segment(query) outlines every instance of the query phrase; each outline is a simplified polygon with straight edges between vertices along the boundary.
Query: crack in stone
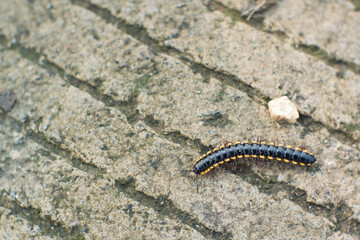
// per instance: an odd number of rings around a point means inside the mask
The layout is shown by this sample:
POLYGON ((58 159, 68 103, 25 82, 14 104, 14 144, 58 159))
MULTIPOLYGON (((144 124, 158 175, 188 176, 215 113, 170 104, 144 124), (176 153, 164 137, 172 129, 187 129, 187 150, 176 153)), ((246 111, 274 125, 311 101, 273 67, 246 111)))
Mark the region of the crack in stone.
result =
MULTIPOLYGON (((226 72, 213 70, 200 63, 194 61, 191 56, 187 55, 172 47, 163 45, 158 41, 150 37, 144 27, 127 23, 124 19, 117 18, 111 14, 110 10, 101 7, 86 0, 71 0, 72 3, 87 9, 99 16, 107 22, 115 26, 120 30, 128 34, 149 47, 149 48, 154 54, 159 53, 163 53, 174 57, 180 60, 194 71, 194 73, 200 73, 205 80, 213 77, 245 93, 256 102, 263 105, 267 108, 267 103, 272 99, 260 91, 250 86, 234 75, 226 72)), ((302 113, 300 118, 306 118, 308 121, 300 121, 304 123, 308 123, 307 127, 314 125, 318 128, 325 127, 341 141, 345 141, 351 144, 355 142, 350 133, 341 129, 337 130, 321 122, 317 121, 310 117, 305 117, 302 113)), ((255 20, 251 20, 251 25, 262 32, 264 31, 255 27, 255 20)), ((211 2, 215 3, 217 2, 211 1, 211 2)))
MULTIPOLYGON (((177 220, 201 233, 204 236, 211 239, 231 239, 232 237, 231 233, 221 233, 210 229, 195 220, 191 219, 190 214, 184 212, 177 208, 172 201, 167 198, 166 196, 156 199, 146 194, 135 189, 135 180, 131 179, 130 181, 115 180, 116 186, 119 190, 133 200, 138 202, 142 205, 154 209, 158 214, 169 217, 172 219, 177 220)), ((73 153, 67 149, 63 149, 48 139, 41 133, 36 132, 27 128, 26 124, 20 122, 12 117, 1 114, 0 119, 3 121, 7 120, 11 122, 11 126, 16 126, 16 129, 26 129, 27 135, 30 139, 41 145, 49 151, 55 154, 59 155, 65 159, 71 159, 71 165, 75 168, 95 176, 103 177, 105 170, 100 169, 94 165, 89 163, 85 163, 81 158, 72 157, 73 153)), ((28 212, 32 215, 34 211, 40 212, 40 210, 29 208, 21 208, 21 211, 28 212)), ((14 202, 14 207, 10 209, 16 209, 20 206, 18 203, 14 202)), ((1 194, 0 197, 0 206, 2 205, 6 206, 6 201, 3 205, 1 194)), ((31 221, 32 219, 28 220, 33 223, 40 226, 37 221, 31 221)), ((72 239, 65 236, 60 236, 64 239, 72 239)), ((73 228, 78 230, 78 227, 73 228)))
POLYGON ((53 220, 48 216, 44 216, 41 214, 41 210, 30 206, 28 207, 23 207, 18 201, 9 199, 10 194, 3 190, 0 194, 0 206, 11 210, 10 215, 18 216, 27 220, 32 226, 36 225, 40 227, 40 232, 45 235, 52 237, 63 239, 70 239, 68 240, 77 239, 85 239, 83 234, 89 231, 86 226, 81 226, 77 225, 71 228, 63 226, 63 224, 59 222, 53 220))
POLYGON ((326 63, 327 65, 332 66, 338 69, 337 76, 338 78, 342 78, 345 74, 346 70, 349 70, 356 74, 360 74, 360 66, 355 63, 341 59, 338 59, 330 54, 325 50, 316 45, 297 44, 299 45, 294 45, 294 48, 296 48, 304 52, 305 53, 315 57, 316 58, 326 63))
MULTIPOLYGON (((353 62, 348 61, 341 59, 337 59, 330 54, 326 51, 318 46, 312 45, 311 46, 304 44, 293 45, 294 50, 304 52, 322 61, 327 65, 335 68, 339 70, 340 74, 346 70, 350 70, 356 74, 360 74, 360 66, 353 62)), ((284 32, 274 31, 274 32, 264 29, 263 21, 263 17, 260 16, 254 19, 247 21, 246 19, 239 10, 230 8, 217 1, 211 0, 206 4, 207 9, 212 12, 213 11, 219 11, 230 17, 235 22, 243 22, 256 29, 262 32, 275 36, 281 40, 290 38, 284 32)))
MULTIPOLYGON (((138 93, 136 91, 131 95, 127 101, 121 101, 115 100, 110 96, 99 91, 98 88, 102 85, 103 80, 96 78, 93 85, 72 75, 68 73, 62 68, 56 64, 48 60, 44 54, 37 52, 35 48, 31 48, 25 47, 19 44, 9 46, 8 50, 18 51, 22 57, 34 63, 47 71, 52 74, 57 74, 69 84, 91 95, 95 99, 104 103, 108 107, 112 107, 116 108, 126 115, 129 123, 135 122, 138 118, 139 113, 136 111, 136 107, 137 103, 136 100, 138 93)), ((145 73, 141 78, 149 73, 145 73)), ((152 69, 156 68, 155 64, 152 69)))
POLYGON ((246 167, 239 171, 235 171, 234 174, 238 175, 245 181, 249 183, 254 186, 257 186, 260 192, 270 196, 275 196, 279 192, 285 192, 287 195, 287 199, 299 206, 305 211, 314 215, 324 217, 334 224, 335 227, 334 232, 339 231, 353 235, 360 236, 360 224, 354 220, 349 218, 353 215, 353 211, 341 200, 336 206, 333 204, 329 204, 324 206, 306 201, 307 195, 306 191, 295 187, 283 182, 279 182, 275 179, 265 179, 261 177, 249 168, 246 167))
POLYGON ((7 119, 9 121, 12 127, 16 127, 15 131, 21 132, 19 131, 25 130, 25 136, 35 142, 42 146, 50 152, 54 153, 56 155, 60 156, 64 159, 71 165, 75 168, 82 171, 95 176, 101 176, 105 174, 105 170, 98 167, 91 163, 84 162, 82 158, 69 150, 64 148, 60 147, 60 142, 59 144, 55 143, 46 137, 43 133, 32 130, 28 127, 28 120, 23 123, 17 120, 10 116, 2 114, 0 115, 0 119, 3 123, 7 119))
POLYGON ((192 228, 201 234, 208 239, 220 239, 218 240, 232 239, 232 234, 228 232, 218 232, 208 228, 204 225, 196 220, 188 213, 184 212, 176 207, 172 201, 168 199, 168 196, 160 196, 156 199, 141 192, 135 190, 135 184, 133 179, 129 179, 128 181, 124 181, 116 180, 115 185, 119 191, 123 193, 132 199, 145 206, 153 209, 159 214, 181 222, 186 225, 192 228))

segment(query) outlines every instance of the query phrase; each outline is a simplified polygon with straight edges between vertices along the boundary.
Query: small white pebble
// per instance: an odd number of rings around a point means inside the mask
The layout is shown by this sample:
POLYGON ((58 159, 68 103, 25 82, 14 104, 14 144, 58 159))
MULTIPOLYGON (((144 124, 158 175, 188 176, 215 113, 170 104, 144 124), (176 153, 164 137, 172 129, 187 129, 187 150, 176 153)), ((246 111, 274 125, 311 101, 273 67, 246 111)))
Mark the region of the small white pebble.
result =
POLYGON ((295 123, 297 119, 298 117, 299 119, 299 114, 296 107, 294 103, 293 103, 285 96, 281 97, 273 100, 268 103, 269 110, 272 118, 277 121, 285 121, 291 123, 295 123))

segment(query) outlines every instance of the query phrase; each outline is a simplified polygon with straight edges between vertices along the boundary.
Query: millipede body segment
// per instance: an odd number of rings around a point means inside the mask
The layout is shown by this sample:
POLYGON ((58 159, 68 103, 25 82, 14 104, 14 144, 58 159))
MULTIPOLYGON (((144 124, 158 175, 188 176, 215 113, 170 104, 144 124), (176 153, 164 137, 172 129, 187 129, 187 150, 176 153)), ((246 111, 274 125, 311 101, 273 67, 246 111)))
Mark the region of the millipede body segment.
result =
POLYGON ((242 143, 238 141, 234 143, 227 143, 205 154, 195 161, 193 168, 194 173, 199 174, 205 174, 218 166, 227 162, 233 162, 248 158, 264 160, 274 160, 288 162, 294 164, 294 165, 309 166, 316 162, 316 160, 313 154, 304 149, 298 147, 294 148, 291 146, 277 145, 273 142, 270 143, 254 141, 254 142, 245 141, 242 143))

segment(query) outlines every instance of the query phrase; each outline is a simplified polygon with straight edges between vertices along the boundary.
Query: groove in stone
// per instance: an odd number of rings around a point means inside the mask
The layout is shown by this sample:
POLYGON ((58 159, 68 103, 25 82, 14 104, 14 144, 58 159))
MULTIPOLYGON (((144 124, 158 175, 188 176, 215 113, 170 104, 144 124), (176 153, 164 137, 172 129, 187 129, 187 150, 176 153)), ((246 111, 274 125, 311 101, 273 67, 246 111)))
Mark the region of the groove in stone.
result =
MULTIPOLYGON (((231 234, 227 233, 226 234, 217 232, 207 228, 194 220, 192 220, 189 214, 183 212, 175 207, 173 203, 165 197, 154 199, 154 198, 136 190, 135 187, 134 180, 132 179, 129 181, 124 181, 116 180, 115 183, 117 188, 131 199, 140 203, 140 204, 153 209, 161 215, 170 217, 175 220, 179 220, 184 224, 189 226, 208 238, 219 239, 227 239, 231 238, 231 234)), ((72 153, 68 150, 62 149, 58 146, 47 139, 46 136, 28 129, 24 124, 9 116, 5 116, 5 114, 1 114, 0 119, 2 122, 9 121, 12 128, 21 129, 26 129, 28 137, 53 153, 59 155, 65 159, 71 159, 72 166, 87 173, 101 177, 106 172, 93 165, 88 163, 84 163, 81 159, 77 158, 71 157, 72 153)), ((41 211, 30 207, 26 208, 21 207, 17 202, 11 202, 6 200, 5 196, 10 195, 3 191, 2 196, 0 193, 0 205, 11 209, 16 214, 21 213, 20 216, 26 215, 33 216, 30 218, 25 218, 30 222, 39 226, 43 229, 41 222, 38 224, 40 216, 38 216, 41 211), (34 220, 34 216, 37 218, 34 220)), ((52 220, 48 223, 55 226, 60 225, 52 220)), ((59 236, 63 239, 72 239, 63 234, 59 236)), ((74 233, 75 239, 84 239, 79 237, 78 234, 74 233)), ((60 226, 59 232, 63 233, 65 228, 60 226)), ((74 231, 79 229, 79 227, 75 227, 71 229, 71 233, 74 231)), ((44 232, 48 233, 48 227, 44 227, 45 231, 44 232)), ((51 219, 42 219, 42 221, 47 221, 51 219)))
MULTIPOLYGON (((344 59, 337 59, 332 56, 323 49, 319 47, 314 45, 310 46, 302 44, 298 46, 295 45, 293 46, 294 50, 301 51, 305 52, 305 53, 315 57, 320 60, 324 62, 326 65, 337 68, 341 73, 345 70, 350 70, 356 74, 360 74, 360 66, 355 63, 343 60, 344 59)), ((209 11, 221 11, 226 15, 231 17, 233 21, 241 21, 258 30, 266 33, 275 36, 281 40, 288 38, 285 33, 276 31, 277 32, 271 32, 264 29, 263 22, 263 18, 260 17, 247 21, 240 11, 228 7, 224 5, 220 2, 212 0, 210 0, 207 5, 206 5, 209 11)))
POLYGON ((141 192, 135 190, 135 184, 133 179, 129 179, 128 181, 124 181, 116 180, 115 185, 119 191, 123 193, 132 199, 147 207, 154 209, 158 214, 168 217, 175 220, 178 220, 184 224, 187 225, 203 235, 206 239, 218 239, 223 240, 228 239, 232 239, 232 234, 228 232, 220 233, 222 232, 217 232, 208 228, 201 223, 193 219, 193 217, 188 213, 179 210, 171 200, 169 200, 167 196, 161 196, 156 199, 145 194, 141 192))
POLYGON ((3 190, 0 194, 0 206, 11 210, 11 215, 18 216, 27 220, 29 224, 36 225, 40 227, 40 232, 45 235, 50 235, 50 237, 58 238, 63 239, 85 239, 82 233, 86 233, 88 230, 86 227, 77 225, 71 228, 66 227, 62 225, 62 223, 53 220, 48 216, 42 216, 41 210, 31 207, 22 207, 17 201, 13 201, 9 200, 9 193, 3 190))
MULTIPOLYGON (((55 154, 60 156, 64 159, 67 159, 70 164, 75 168, 92 175, 101 176, 105 173, 105 170, 98 167, 91 163, 87 163, 81 160, 81 158, 77 157, 69 150, 60 147, 59 144, 55 143, 50 140, 43 134, 30 129, 27 127, 28 122, 23 123, 9 116, 6 116, 6 119, 10 121, 12 126, 18 126, 17 129, 24 129, 26 132, 26 136, 32 140, 45 148, 49 151, 55 154)), ((0 119, 4 119, 4 116, 1 116, 0 119)))
MULTIPOLYGON (((256 102, 267 107, 267 102, 271 100, 270 98, 251 86, 232 74, 214 70, 207 67, 201 63, 193 61, 191 56, 187 56, 175 48, 161 45, 158 41, 150 37, 147 33, 145 28, 141 26, 129 24, 124 20, 116 17, 111 14, 110 10, 98 6, 86 0, 71 0, 72 3, 78 5, 91 11, 102 18, 108 23, 110 23, 115 26, 120 30, 130 35, 142 43, 148 46, 153 53, 163 53, 175 57, 191 68, 195 73, 199 72, 205 80, 212 77, 217 79, 222 82, 225 82, 229 85, 245 93, 256 102)), ((348 143, 352 143, 354 140, 349 132, 347 132, 341 129, 337 130, 321 122, 317 121, 310 117, 312 121, 309 123, 320 128, 325 127, 341 141, 345 139, 348 143)), ((306 122, 309 122, 308 118, 306 122)), ((223 8, 226 9, 225 5, 223 8)), ((217 2, 211 1, 215 3, 217 2)), ((257 29, 262 31, 261 29, 257 29)))
POLYGON ((244 168, 240 171, 236 171, 235 174, 242 178, 245 181, 249 183, 254 186, 257 186, 260 192, 270 196, 274 196, 279 192, 285 192, 287 195, 289 200, 295 204, 301 207, 304 211, 315 215, 324 217, 334 224, 335 227, 334 232, 339 231, 350 234, 351 235, 360 236, 360 223, 350 218, 353 214, 353 211, 345 203, 341 201, 337 206, 331 204, 324 206, 313 203, 307 202, 307 195, 306 191, 302 190, 283 182, 279 182, 275 179, 276 180, 267 179, 263 179, 249 168, 244 168))

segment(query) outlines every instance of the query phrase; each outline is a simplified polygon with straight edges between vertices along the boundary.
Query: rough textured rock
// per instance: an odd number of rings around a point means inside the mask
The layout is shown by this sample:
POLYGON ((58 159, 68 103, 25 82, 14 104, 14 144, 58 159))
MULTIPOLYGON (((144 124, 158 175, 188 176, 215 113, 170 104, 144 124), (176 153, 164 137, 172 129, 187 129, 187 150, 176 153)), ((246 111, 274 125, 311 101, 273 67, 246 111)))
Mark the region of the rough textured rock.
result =
POLYGON ((291 39, 293 43, 300 45, 316 46, 326 51, 331 56, 343 61, 360 65, 360 27, 358 23, 360 22, 360 15, 351 1, 323 1, 319 0, 311 1, 296 1, 287 0, 283 1, 279 1, 276 6, 272 10, 265 14, 265 30, 282 32, 291 39))
POLYGON ((224 73, 227 78, 235 77, 238 82, 243 83, 261 91, 267 97, 274 98, 287 94, 295 104, 301 113, 332 127, 352 134, 359 127, 353 127, 360 125, 359 108, 354 108, 354 102, 360 102, 359 76, 348 70, 342 78, 338 79, 338 70, 325 64, 314 57, 296 49, 292 43, 283 41, 276 35, 261 31, 244 22, 242 18, 229 13, 220 7, 214 11, 209 11, 207 4, 199 1, 188 1, 184 7, 179 8, 176 1, 164 4, 161 0, 153 2, 145 2, 138 4, 132 1, 124 2, 120 6, 111 2, 99 0, 93 0, 91 1, 109 9, 116 16, 132 24, 137 24, 144 27, 151 37, 168 47, 175 49, 204 67, 220 73, 224 73), (319 95, 323 97, 319 102, 319 95))
POLYGON ((1 111, 5 111, 7 112, 11 110, 16 102, 16 98, 11 90, 4 90, 0 91, 0 109, 1 111))
POLYGON ((359 104, 358 74, 351 72, 343 78, 336 78, 337 69, 295 48, 272 35, 227 15, 225 11, 208 7, 211 2, 194 1, 178 2, 90 1, 15 1, 0 1, 0 76, 1 88, 13 90, 18 102, 9 112, 0 114, 0 220, 3 225, 0 229, 8 238, 119 239, 133 238, 138 239, 273 239, 306 238, 359 239, 360 219, 359 144, 351 135, 357 131, 359 109, 353 106, 359 104), (221 169, 195 181, 192 173, 178 170, 190 170, 193 160, 223 140, 252 139, 259 137, 298 145, 306 143, 318 159, 317 164, 308 169, 273 163, 262 166, 240 165, 237 170, 221 169), (280 124, 271 119, 266 102, 280 95, 287 95, 303 114, 296 124, 280 124))
POLYGON ((21 217, 16 213, 13 212, 15 211, 11 208, 0 207, 0 239, 34 239, 38 240, 43 239, 56 239, 49 236, 44 236, 41 232, 42 228, 30 221, 29 221, 21 217))

